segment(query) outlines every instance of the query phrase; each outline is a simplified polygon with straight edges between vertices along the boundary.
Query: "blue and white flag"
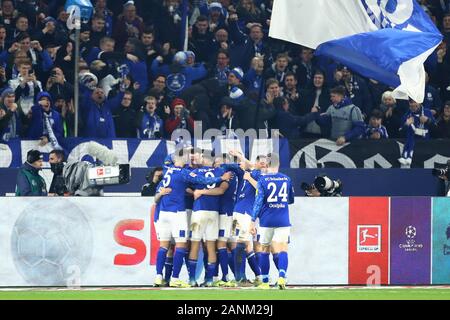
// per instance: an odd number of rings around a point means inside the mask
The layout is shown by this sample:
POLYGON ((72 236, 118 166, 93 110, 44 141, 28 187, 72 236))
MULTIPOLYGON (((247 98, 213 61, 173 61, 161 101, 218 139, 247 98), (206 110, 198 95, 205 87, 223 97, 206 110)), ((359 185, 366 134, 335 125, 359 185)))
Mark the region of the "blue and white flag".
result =
POLYGON ((394 92, 395 97, 401 99, 411 98, 418 102, 423 102, 425 89, 425 72, 423 64, 441 42, 443 37, 429 17, 415 0, 275 0, 271 19, 270 36, 305 46, 316 50, 316 54, 330 57, 364 76, 381 82, 396 88, 394 92))

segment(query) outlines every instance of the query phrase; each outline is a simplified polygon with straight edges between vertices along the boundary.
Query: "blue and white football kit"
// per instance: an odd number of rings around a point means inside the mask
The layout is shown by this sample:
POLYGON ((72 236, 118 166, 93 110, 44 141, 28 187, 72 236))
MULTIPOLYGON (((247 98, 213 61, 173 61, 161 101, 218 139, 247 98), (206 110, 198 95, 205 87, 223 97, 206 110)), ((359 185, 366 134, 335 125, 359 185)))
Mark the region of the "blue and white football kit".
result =
MULTIPOLYGON (((258 181, 257 190, 257 194, 252 214, 252 222, 259 218, 260 225, 259 229, 260 235, 260 241, 263 246, 268 246, 274 242, 282 244, 289 242, 290 230, 289 208, 288 206, 294 202, 294 188, 293 190, 291 179, 282 173, 263 174, 258 181)), ((286 274, 288 263, 288 255, 286 251, 281 251, 274 254, 274 260, 279 272, 279 284, 280 288, 284 288, 285 284, 284 279, 286 274)), ((269 258, 269 252, 262 252, 260 256, 259 263, 263 280, 263 284, 268 285, 270 265, 269 258)))
MULTIPOLYGON (((218 239, 219 229, 219 220, 220 198, 219 196, 203 195, 194 201, 190 227, 191 233, 191 241, 199 241, 203 239, 207 241, 215 241, 218 239)), ((210 178, 221 177, 225 172, 223 168, 203 167, 193 170, 192 172, 199 177, 210 178)), ((199 184, 194 184, 193 186, 195 190, 209 189, 213 189, 217 187, 219 183, 207 184, 209 185, 199 184)))

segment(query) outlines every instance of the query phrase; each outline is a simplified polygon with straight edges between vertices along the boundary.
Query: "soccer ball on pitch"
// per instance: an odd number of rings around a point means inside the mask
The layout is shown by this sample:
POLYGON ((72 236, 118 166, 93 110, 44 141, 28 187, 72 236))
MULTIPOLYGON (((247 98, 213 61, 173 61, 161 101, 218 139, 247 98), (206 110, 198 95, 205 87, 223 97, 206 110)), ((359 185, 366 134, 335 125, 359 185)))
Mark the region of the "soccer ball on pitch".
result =
POLYGON ((66 199, 55 198, 50 201, 40 200, 34 201, 23 210, 15 224, 11 240, 11 247, 13 259, 17 269, 25 281, 30 285, 43 286, 65 286, 73 284, 79 284, 81 275, 87 269, 92 255, 93 241, 92 232, 88 222, 83 213, 76 205, 66 199))

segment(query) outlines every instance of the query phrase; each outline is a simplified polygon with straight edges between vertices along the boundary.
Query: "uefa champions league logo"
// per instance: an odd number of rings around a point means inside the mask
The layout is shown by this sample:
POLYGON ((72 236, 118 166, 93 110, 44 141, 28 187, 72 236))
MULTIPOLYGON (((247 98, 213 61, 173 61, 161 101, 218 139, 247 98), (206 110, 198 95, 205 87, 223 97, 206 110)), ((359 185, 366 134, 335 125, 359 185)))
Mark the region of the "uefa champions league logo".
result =
POLYGON ((405 227, 404 232, 405 238, 406 236, 406 241, 399 244, 399 248, 403 250, 405 252, 418 252, 418 251, 423 249, 424 248, 424 244, 419 242, 419 244, 416 238, 417 236, 417 228, 411 225, 405 227))
POLYGON ((408 21, 411 17, 413 13, 414 9, 414 5, 413 0, 361 0, 363 5, 372 21, 379 29, 390 28, 405 29, 408 25, 408 21))
POLYGON ((416 235, 416 228, 412 226, 408 226, 405 231, 405 235, 410 239, 414 239, 416 235))

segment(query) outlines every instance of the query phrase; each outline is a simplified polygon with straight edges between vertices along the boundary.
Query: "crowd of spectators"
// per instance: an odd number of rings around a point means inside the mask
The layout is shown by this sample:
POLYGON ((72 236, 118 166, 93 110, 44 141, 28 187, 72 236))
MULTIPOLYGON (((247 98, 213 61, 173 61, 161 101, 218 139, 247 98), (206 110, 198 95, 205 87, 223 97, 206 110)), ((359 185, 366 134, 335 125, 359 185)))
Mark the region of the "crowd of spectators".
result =
MULTIPOLYGON (((82 24, 80 34, 80 75, 79 136, 93 138, 133 138, 150 139, 169 138, 174 130, 181 128, 194 132, 195 121, 202 121, 202 131, 215 127, 225 133, 227 129, 279 129, 282 136, 288 138, 332 138, 339 144, 356 139, 380 139, 405 137, 405 117, 413 109, 421 114, 420 122, 429 128, 431 138, 450 138, 450 101, 450 70, 450 54, 446 54, 450 43, 450 1, 435 0, 419 1, 444 35, 444 41, 426 62, 427 80, 424 103, 418 110, 414 101, 395 100, 389 87, 374 80, 362 77, 346 67, 326 58, 314 56, 313 50, 268 37, 273 0, 190 0, 189 7, 188 49, 183 52, 181 0, 93 0, 94 10, 92 18, 82 24), (432 113, 432 117, 424 117, 426 108, 432 113)), ((68 15, 64 9, 65 0, 1 0, 0 17, 0 140, 7 141, 12 138, 41 139, 43 144, 74 135, 75 117, 74 100, 74 32, 67 28, 68 15)))

